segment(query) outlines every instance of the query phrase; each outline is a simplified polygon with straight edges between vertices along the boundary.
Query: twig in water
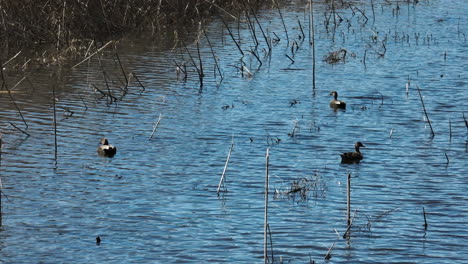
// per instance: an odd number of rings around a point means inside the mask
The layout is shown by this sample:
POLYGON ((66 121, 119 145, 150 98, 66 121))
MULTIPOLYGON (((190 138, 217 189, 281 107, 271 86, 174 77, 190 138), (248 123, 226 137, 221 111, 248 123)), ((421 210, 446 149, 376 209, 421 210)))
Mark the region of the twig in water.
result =
POLYGON ((217 190, 217 194, 219 197, 219 193, 222 185, 223 187, 224 185, 225 179, 225 175, 229 161, 234 144, 235 143, 231 143, 231 145, 228 154, 225 164, 220 180, 217 190))
MULTIPOLYGON (((184 41, 182 41, 183 44, 188 54, 190 59, 198 74, 200 81, 200 90, 203 86, 203 79, 201 70, 200 70, 191 54, 184 41)), ((198 46, 198 41, 197 43, 197 48, 198 46)))
POLYGON ((353 214, 353 217, 351 219, 350 224, 347 228, 343 235, 343 238, 347 238, 349 237, 349 233, 353 224, 355 216, 356 216, 357 210, 358 209, 356 209, 353 214))
MULTIPOLYGON (((2 78, 3 82, 2 83, 2 87, 0 90, 4 90, 4 88, 6 89, 10 100, 11 100, 18 112, 26 127, 26 131, 28 129, 28 125, 19 107, 15 101, 11 93, 11 91, 8 87, 6 83, 6 81, 3 70, 3 67, 0 67, 0 74, 2 78)), ((1 66, 1 62, 0 60, 0 64, 1 66)), ((20 130, 22 131, 21 128, 20 130)))
POLYGON ((448 165, 450 161, 447 154, 444 152, 447 162, 448 165))
POLYGON ((409 92, 410 82, 409 75, 408 78, 407 82, 405 86, 406 86, 406 95, 408 98, 409 92))
POLYGON ((312 74, 313 90, 313 94, 315 97, 316 83, 316 54, 315 39, 314 18, 313 12, 314 12, 312 0, 309 0, 309 25, 310 29, 309 42, 312 46, 312 74))
POLYGON ((158 119, 153 128, 152 134, 150 135, 149 140, 151 140, 153 136, 154 135, 157 128, 160 123, 160 120, 161 122, 163 116, 161 115, 163 114, 160 114, 158 119))
POLYGON ((418 85, 416 85, 420 98, 423 108, 424 112, 429 124, 431 130, 432 136, 433 138, 435 135, 435 134, 432 127, 431 123, 426 110, 422 95, 421 94, 420 89, 418 85))
POLYGON ((424 222, 424 229, 427 230, 428 226, 427 219, 426 218, 426 214, 425 209, 423 206, 423 210, 424 222))
POLYGON ((9 122, 8 123, 18 130, 23 133, 29 137, 31 135, 29 134, 25 131, 13 124, 14 123, 9 122))
POLYGON ((139 84, 142 88, 142 91, 141 92, 145 91, 145 87, 144 86, 141 82, 137 76, 134 72, 131 72, 131 74, 134 78, 135 76, 135 78, 139 84))
POLYGON ((271 259, 271 263, 275 263, 274 259, 274 255, 273 244, 271 232, 269 225, 270 224, 267 224, 268 234, 268 235, 270 239, 270 243, 271 259))
POLYGON ((269 50, 268 54, 270 54, 272 49, 269 41, 267 36, 264 31, 255 13, 252 7, 250 6, 249 6, 254 17, 261 31, 265 41, 267 45, 269 50))
POLYGON ((293 59, 287 54, 284 55, 291 61, 291 64, 294 64, 295 63, 294 59, 293 59))
POLYGON ((56 110, 56 86, 54 83, 52 91, 53 99, 52 97, 53 105, 53 116, 54 134, 54 145, 55 153, 54 158, 55 156, 55 162, 57 163, 58 146, 57 145, 57 129, 56 110))
MULTIPOLYGON (((224 77, 219 66, 218 60, 215 54, 211 43, 207 35, 205 30, 203 30, 204 35, 210 48, 213 58, 213 59, 215 63, 215 67, 217 70, 219 74, 221 79, 220 82, 222 82, 224 77)), ((216 77, 216 74, 215 75, 216 77)))
POLYGON ((286 37, 287 41, 287 46, 289 46, 289 38, 287 29, 279 6, 278 1, 274 1, 274 3, 275 3, 279 14, 282 22, 286 37))
POLYGON ((292 132, 287 134, 289 135, 287 136, 293 137, 295 136, 297 127, 298 125, 298 120, 295 120, 294 122, 294 126, 292 132))
POLYGON ((350 215, 351 207, 351 174, 352 173, 348 172, 347 177, 347 226, 349 227, 351 224, 351 213, 350 215))
POLYGON ((449 140, 451 143, 452 134, 452 130, 451 121, 449 118, 449 140))
POLYGON ((327 253, 324 258, 326 260, 332 259, 331 258, 331 251, 335 245, 336 243, 335 241, 329 249, 328 249, 327 253))
POLYGON ((230 36, 231 36, 231 38, 234 42, 240 52, 243 57, 244 55, 244 53, 241 48, 239 44, 236 40, 231 30, 228 26, 227 24, 222 17, 223 16, 219 16, 222 22, 228 31, 230 36))
POLYGON ((126 92, 127 94, 129 84, 129 80, 126 75, 127 75, 123 67, 119 56, 117 52, 115 52, 115 55, 117 59, 119 65, 123 75, 125 79, 124 89, 123 89, 125 94, 126 92))

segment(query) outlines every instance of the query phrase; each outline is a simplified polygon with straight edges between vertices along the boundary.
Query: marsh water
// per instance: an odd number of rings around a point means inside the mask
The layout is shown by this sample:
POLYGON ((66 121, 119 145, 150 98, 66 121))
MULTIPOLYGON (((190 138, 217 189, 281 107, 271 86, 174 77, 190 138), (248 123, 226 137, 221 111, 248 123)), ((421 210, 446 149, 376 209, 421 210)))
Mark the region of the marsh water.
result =
POLYGON ((205 26, 206 36, 195 31, 185 42, 187 48, 174 42, 170 34, 157 37, 128 38, 119 42, 116 50, 106 49, 99 55, 72 69, 83 57, 68 61, 62 70, 57 66, 31 68, 23 72, 5 71, 12 98, 2 91, 0 98, 1 131, 3 144, 1 155, 2 207, 3 214, 0 235, 0 263, 263 263, 264 223, 265 153, 269 149, 269 188, 268 217, 274 262, 295 263, 424 263, 465 263, 468 256, 468 188, 467 130, 463 115, 468 118, 466 14, 468 1, 407 1, 373 1, 373 5, 355 2, 350 6, 335 5, 336 18, 328 5, 322 3, 314 5, 316 70, 315 89, 312 76, 313 49, 309 42, 307 5, 293 3, 280 7, 287 34, 277 9, 262 10, 256 14, 265 34, 271 41, 271 55, 253 16, 259 61, 250 51, 255 51, 254 35, 245 16, 239 21, 226 21, 244 53, 243 57, 222 22, 216 18, 205 26), (353 151, 356 140, 364 143, 364 158, 360 164, 341 164, 339 153, 353 151), (351 176, 351 207, 353 223, 348 239, 342 239, 346 228, 346 181, 348 172, 351 176), (102 136, 118 147, 114 158, 98 157, 96 149, 102 136), (334 89, 347 104, 346 110, 333 111, 328 104, 334 89), (205 77, 202 88, 190 54, 199 68, 196 39, 197 33, 205 77), (346 60, 331 64, 323 60, 329 53, 346 48, 346 60), (116 57, 116 52, 127 77, 133 71, 142 85, 132 76, 127 94, 123 95, 125 79, 116 57), (225 183, 218 197, 217 190, 231 145, 233 146, 225 174, 225 183), (54 141, 53 86, 57 120, 57 153, 54 141), (433 136, 418 93, 418 86, 434 132, 433 136), (292 183, 298 183, 304 192, 291 194, 292 183), (94 87, 121 99, 114 103, 94 87), (186 63, 187 79, 176 66, 186 63), (12 100, 16 103, 28 127, 24 123, 12 100), (429 226, 424 227, 423 207, 429 226), (323 259, 332 246, 330 260, 323 259), (214 53, 223 78, 216 69, 214 53), (153 129, 161 114, 161 119, 153 134, 153 129), (26 75, 25 81, 14 87, 26 75))

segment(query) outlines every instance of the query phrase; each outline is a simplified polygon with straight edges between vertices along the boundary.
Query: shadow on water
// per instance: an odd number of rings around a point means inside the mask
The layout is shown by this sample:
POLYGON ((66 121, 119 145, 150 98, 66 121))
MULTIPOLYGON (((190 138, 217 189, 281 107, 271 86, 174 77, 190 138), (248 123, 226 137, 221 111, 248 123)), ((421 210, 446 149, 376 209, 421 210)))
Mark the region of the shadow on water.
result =
POLYGON ((332 245, 329 256, 334 263, 379 262, 463 263, 468 250, 459 246, 467 243, 467 126, 464 116, 468 95, 463 64, 466 59, 465 0, 446 3, 434 1, 405 2, 377 1, 369 3, 315 3, 316 89, 312 89, 312 49, 308 42, 308 12, 303 5, 280 6, 280 10, 265 10, 244 15, 237 21, 215 20, 195 37, 178 41, 165 39, 161 43, 130 37, 70 70, 76 61, 65 62, 63 73, 52 81, 47 69, 27 71, 19 75, 5 70, 11 97, 0 90, 1 131, 3 144, 0 170, 4 193, 9 200, 2 199, 3 225, 0 234, 0 260, 10 263, 46 262, 101 263, 146 262, 235 262, 250 263, 262 261, 263 253, 265 150, 270 147, 270 180, 269 223, 275 260, 302 262, 312 259, 321 264, 332 245), (340 153, 353 151, 355 141, 364 142, 363 159, 359 164, 340 164, 340 153), (348 173, 352 174, 351 206, 354 220, 347 239, 341 238, 346 230, 346 182, 348 173), (114 158, 99 157, 96 151, 103 136, 119 148, 114 158), (338 91, 347 110, 329 108, 330 91, 338 91), (12 125, 25 129, 12 97, 28 124, 27 136, 12 125), (225 166, 224 189, 218 198, 217 189, 225 166), (337 60, 325 60, 330 53, 342 50, 337 60), (54 141, 54 104, 56 117, 57 153, 54 141), (426 230, 421 208, 425 208, 428 225, 426 230), (432 122, 435 136, 431 136, 428 119, 432 122), (51 85, 56 84, 55 97, 51 85), (15 86, 26 75, 26 80, 15 86))

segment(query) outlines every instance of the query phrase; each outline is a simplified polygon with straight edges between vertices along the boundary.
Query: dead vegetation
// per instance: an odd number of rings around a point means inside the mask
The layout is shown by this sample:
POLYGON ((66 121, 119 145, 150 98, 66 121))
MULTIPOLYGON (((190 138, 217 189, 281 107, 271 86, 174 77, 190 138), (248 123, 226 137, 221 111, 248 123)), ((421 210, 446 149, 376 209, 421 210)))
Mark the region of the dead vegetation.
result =
POLYGON ((38 57, 44 52, 45 47, 60 54, 81 52, 85 53, 91 43, 100 46, 110 39, 115 39, 127 33, 150 32, 154 34, 160 32, 168 27, 197 23, 213 14, 218 14, 221 9, 225 12, 250 8, 255 9, 268 0, 259 0, 249 1, 248 7, 241 0, 220 1, 196 0, 95 0, 73 1, 47 0, 27 1, 5 0, 0 2, 0 46, 2 50, 1 58, 9 58, 23 49, 38 57))

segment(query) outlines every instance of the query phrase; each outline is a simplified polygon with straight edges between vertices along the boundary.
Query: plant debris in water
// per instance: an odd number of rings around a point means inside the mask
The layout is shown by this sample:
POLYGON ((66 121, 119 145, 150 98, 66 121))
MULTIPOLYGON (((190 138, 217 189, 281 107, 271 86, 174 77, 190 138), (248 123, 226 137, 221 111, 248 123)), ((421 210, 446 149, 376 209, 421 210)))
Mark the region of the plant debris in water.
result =
POLYGON ((311 197, 315 198, 324 197, 326 193, 327 189, 326 183, 322 181, 320 176, 317 174, 315 174, 311 177, 305 177, 298 179, 294 180, 288 184, 284 187, 279 189, 275 189, 274 199, 286 199, 295 201, 297 200, 302 201, 306 201, 311 197))

